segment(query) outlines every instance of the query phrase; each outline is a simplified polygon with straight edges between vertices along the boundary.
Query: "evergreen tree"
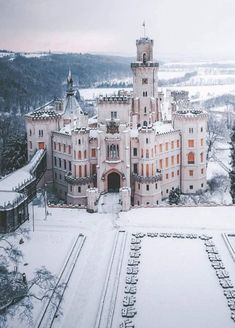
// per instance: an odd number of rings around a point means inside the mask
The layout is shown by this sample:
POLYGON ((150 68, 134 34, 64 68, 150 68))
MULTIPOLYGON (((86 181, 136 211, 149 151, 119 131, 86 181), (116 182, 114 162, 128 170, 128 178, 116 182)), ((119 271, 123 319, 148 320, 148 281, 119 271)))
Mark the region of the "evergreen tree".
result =
POLYGON ((170 205, 174 204, 178 205, 180 200, 180 192, 179 188, 177 188, 175 189, 170 191, 169 196, 169 203, 170 205))
POLYGON ((232 129, 231 136, 230 149, 231 153, 230 154, 231 160, 230 165, 231 163, 231 170, 229 174, 230 180, 230 196, 231 194, 233 204, 235 204, 235 124, 234 124, 232 129))

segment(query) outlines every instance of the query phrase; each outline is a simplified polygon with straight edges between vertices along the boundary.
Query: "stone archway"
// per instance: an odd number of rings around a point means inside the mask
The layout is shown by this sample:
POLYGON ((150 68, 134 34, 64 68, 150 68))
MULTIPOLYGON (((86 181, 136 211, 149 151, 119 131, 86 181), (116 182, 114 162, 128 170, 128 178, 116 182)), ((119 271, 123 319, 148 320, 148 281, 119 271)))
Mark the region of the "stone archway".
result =
POLYGON ((108 176, 107 179, 108 177, 108 192, 119 192, 120 186, 120 176, 119 174, 115 172, 111 172, 108 176))

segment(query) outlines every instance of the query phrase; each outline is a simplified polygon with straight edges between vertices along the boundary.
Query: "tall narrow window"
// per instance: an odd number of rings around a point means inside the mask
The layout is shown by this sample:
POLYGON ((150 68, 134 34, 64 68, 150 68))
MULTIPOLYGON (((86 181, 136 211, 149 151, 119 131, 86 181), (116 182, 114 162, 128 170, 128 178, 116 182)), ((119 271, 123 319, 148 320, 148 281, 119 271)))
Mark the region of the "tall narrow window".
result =
POLYGON ((148 178, 149 174, 149 164, 146 164, 146 175, 148 178))
POLYGON ((195 162, 195 154, 192 152, 191 151, 188 155, 188 164, 194 164, 195 162))
POLYGON ((168 158, 165 158, 165 167, 168 168, 168 158))
POLYGON ((204 160, 204 157, 203 153, 200 153, 200 158, 202 164, 204 160))
POLYGON ((138 174, 138 165, 139 164, 135 163, 133 165, 133 172, 136 174, 138 174))

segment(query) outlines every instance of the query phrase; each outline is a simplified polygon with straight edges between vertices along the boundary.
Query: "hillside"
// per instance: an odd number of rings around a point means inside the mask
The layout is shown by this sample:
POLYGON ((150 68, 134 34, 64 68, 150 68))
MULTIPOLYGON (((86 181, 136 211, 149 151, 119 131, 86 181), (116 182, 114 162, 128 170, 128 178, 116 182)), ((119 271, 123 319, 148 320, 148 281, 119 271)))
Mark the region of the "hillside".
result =
POLYGON ((122 78, 130 76, 130 58, 110 56, 102 56, 86 54, 50 54, 45 56, 31 57, 24 56, 17 54, 13 56, 10 52, 8 56, 2 56, 0 59, 0 112, 7 112, 11 111, 16 112, 20 109, 23 114, 31 108, 43 103, 55 96, 61 96, 64 90, 66 78, 70 67, 73 73, 75 84, 79 84, 80 88, 93 86, 97 81, 108 80, 114 78, 122 78))

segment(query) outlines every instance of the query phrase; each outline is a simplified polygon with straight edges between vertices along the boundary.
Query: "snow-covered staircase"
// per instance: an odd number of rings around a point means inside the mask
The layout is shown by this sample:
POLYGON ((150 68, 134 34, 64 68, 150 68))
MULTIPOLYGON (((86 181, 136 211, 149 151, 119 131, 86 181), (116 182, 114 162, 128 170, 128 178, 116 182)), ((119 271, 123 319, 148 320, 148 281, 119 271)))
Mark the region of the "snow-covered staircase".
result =
POLYGON ((101 213, 116 213, 116 214, 120 211, 121 207, 120 202, 120 197, 119 193, 106 193, 102 195, 101 194, 98 204, 98 212, 101 213))

